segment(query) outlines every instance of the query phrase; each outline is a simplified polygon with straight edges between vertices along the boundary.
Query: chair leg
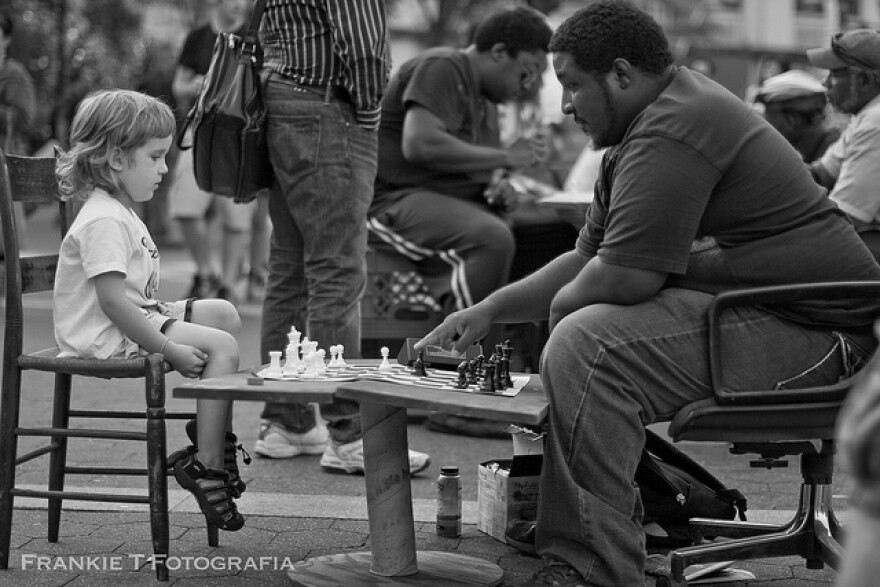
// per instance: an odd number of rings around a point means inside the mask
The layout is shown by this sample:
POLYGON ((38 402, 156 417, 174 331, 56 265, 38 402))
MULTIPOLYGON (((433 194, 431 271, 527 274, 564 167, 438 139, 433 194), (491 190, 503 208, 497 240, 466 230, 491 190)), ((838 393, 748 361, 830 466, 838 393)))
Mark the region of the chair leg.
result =
POLYGON ((147 364, 146 374, 147 434, 147 452, 151 531, 157 580, 168 581, 168 570, 166 563, 169 551, 169 525, 167 475, 167 450, 165 416, 165 386, 161 358, 157 355, 150 355, 146 358, 147 364))
POLYGON ((831 510, 831 487, 827 484, 806 484, 802 485, 798 509, 792 523, 784 525, 781 531, 755 536, 682 548, 670 553, 672 572, 674 580, 682 580, 685 568, 691 564, 732 560, 746 560, 766 557, 800 555, 805 559, 807 568, 822 568, 826 563, 837 569, 843 551, 833 535, 833 514, 831 510))
POLYGON ((8 569, 9 562, 14 498, 12 493, 15 483, 15 474, 17 451, 17 437, 14 430, 19 426, 20 406, 20 394, 21 372, 9 357, 4 357, 2 391, 2 398, 0 398, 0 569, 8 569))
MULTIPOLYGON (((55 375, 55 383, 52 422, 52 428, 65 429, 69 427, 69 415, 71 396, 71 375, 59 373, 55 375)), ((51 437, 51 442, 54 448, 50 455, 48 489, 52 491, 64 491, 68 438, 63 436, 51 437)), ((48 498, 48 541, 53 543, 58 542, 63 501, 61 498, 48 498)))
POLYGON ((742 538, 784 531, 797 523, 797 516, 784 524, 770 524, 766 523, 731 520, 721 520, 706 518, 691 518, 689 524, 696 539, 708 537, 742 538))

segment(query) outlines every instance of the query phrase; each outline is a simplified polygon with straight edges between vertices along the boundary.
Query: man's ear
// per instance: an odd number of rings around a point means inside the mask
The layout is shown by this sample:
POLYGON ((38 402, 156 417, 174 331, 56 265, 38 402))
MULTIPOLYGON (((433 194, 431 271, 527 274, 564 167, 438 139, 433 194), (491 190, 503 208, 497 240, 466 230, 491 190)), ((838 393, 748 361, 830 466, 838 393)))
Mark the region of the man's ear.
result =
POLYGON ((491 48, 489 53, 494 61, 500 61, 509 56, 509 54, 506 45, 503 43, 495 43, 491 48))
POLYGON ((626 89, 632 82, 632 67, 626 59, 620 58, 616 58, 613 63, 611 72, 616 83, 619 85, 620 89, 626 89))
POLYGON ((108 163, 111 168, 115 171, 122 171, 125 165, 124 156, 122 149, 116 146, 110 156, 108 163))

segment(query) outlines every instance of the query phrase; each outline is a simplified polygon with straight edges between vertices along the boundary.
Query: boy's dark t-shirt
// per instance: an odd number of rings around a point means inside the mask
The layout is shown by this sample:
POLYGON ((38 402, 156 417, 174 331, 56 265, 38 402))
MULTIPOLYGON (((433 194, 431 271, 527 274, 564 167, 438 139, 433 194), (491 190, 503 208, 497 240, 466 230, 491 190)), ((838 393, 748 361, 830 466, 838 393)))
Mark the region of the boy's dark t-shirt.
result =
POLYGON ((382 118, 379 133, 379 163, 371 214, 374 214, 403 196, 414 188, 430 190, 469 200, 482 201, 482 194, 490 175, 483 173, 468 174, 434 170, 406 161, 402 151, 403 122, 408 108, 415 105, 425 108, 442 121, 450 134, 468 143, 494 146, 498 145, 498 133, 488 109, 493 108, 477 92, 476 78, 465 54, 455 49, 442 47, 426 51, 403 64, 395 76, 391 79, 382 103, 382 118))
MULTIPOLYGON (((846 217, 811 178, 799 154, 767 122, 730 92, 702 75, 681 67, 664 92, 633 121, 620 144, 606 152, 595 196, 577 244, 578 252, 614 265, 668 272, 668 285, 709 292, 768 285, 880 279, 880 268, 846 217)), ((792 304, 768 309, 778 315, 808 325, 867 331, 880 312, 880 300, 792 304)))

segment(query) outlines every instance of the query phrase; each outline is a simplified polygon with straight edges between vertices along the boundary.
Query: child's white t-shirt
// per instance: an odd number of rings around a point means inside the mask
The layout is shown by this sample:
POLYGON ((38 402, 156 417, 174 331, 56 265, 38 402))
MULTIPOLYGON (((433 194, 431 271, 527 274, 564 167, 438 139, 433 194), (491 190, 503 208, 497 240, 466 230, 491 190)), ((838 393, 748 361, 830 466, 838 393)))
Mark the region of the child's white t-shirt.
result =
POLYGON ((125 339, 121 330, 113 324, 100 307, 93 278, 108 272, 118 272, 125 275, 125 295, 140 308, 156 306, 159 281, 159 253, 145 225, 133 211, 101 189, 95 189, 83 206, 62 242, 54 290, 54 320, 56 341, 61 350, 61 355, 103 359, 113 356, 125 339))

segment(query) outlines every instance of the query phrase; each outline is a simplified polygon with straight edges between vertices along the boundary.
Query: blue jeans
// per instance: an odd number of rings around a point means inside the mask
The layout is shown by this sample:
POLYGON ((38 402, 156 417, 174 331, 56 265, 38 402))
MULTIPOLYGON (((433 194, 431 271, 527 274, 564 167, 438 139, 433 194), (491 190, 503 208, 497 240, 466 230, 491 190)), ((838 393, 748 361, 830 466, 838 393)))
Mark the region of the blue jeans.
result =
MULTIPOLYGON (((325 350, 336 343, 344 345, 346 359, 360 357, 360 303, 366 284, 367 211, 371 202, 377 166, 377 133, 357 126, 353 104, 312 89, 305 89, 274 73, 268 80, 265 97, 268 114, 268 140, 271 162, 276 176, 268 206, 273 227, 266 294, 263 306, 261 340, 261 358, 267 363, 270 350, 284 350, 288 343, 287 333, 293 325, 325 350)), ((322 407, 322 416, 328 421, 331 437, 338 442, 349 442, 362 436, 358 408, 355 402, 335 402, 322 407)), ((295 432, 303 432, 315 426, 313 413, 304 405, 267 403, 261 416, 295 432)))
MULTIPOLYGON (((691 402, 712 396, 708 363, 706 311, 712 295, 684 289, 665 289, 652 300, 632 306, 601 304, 586 307, 564 318, 552 332, 543 353, 540 373, 551 405, 542 471, 536 535, 537 553, 566 561, 580 572, 590 585, 642 585, 646 545, 641 527, 642 507, 634 476, 645 439, 644 427, 654 422, 670 420, 680 408, 691 402)), ((831 332, 807 329, 752 307, 726 311, 723 326, 725 344, 724 383, 730 389, 747 390, 770 389, 783 380, 792 388, 833 382, 846 372, 845 365, 855 366, 866 359, 877 343, 871 334, 844 335, 847 345, 831 332), (822 361, 836 343, 842 350, 830 360, 822 361), (811 379, 791 380, 806 373, 811 379)))

